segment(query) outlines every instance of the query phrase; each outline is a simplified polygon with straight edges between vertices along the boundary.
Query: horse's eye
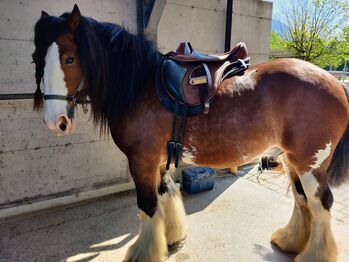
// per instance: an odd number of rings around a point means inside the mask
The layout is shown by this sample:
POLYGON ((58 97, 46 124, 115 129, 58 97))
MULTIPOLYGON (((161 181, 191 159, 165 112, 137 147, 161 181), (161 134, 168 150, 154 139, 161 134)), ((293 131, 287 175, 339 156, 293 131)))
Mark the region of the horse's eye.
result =
POLYGON ((74 60, 74 58, 72 57, 68 57, 65 62, 65 63, 69 65, 69 64, 73 64, 74 60))

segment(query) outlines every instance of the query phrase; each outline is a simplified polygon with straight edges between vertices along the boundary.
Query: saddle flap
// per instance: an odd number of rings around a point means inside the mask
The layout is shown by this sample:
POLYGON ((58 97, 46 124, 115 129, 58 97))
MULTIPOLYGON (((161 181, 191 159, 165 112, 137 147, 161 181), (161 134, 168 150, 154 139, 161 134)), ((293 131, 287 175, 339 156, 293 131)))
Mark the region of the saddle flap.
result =
POLYGON ((212 83, 212 79, 211 74, 207 66, 205 70, 204 64, 192 67, 186 65, 182 65, 170 59, 163 61, 161 77, 163 85, 168 93, 173 99, 178 100, 182 103, 189 105, 199 105, 203 103, 207 104, 209 99, 210 99, 214 96, 216 91, 215 87, 212 83), (191 80, 197 80, 199 79, 203 82, 196 82, 191 80))
POLYGON ((172 60, 168 59, 165 59, 162 66, 161 76, 162 82, 171 97, 176 100, 178 99, 183 102, 185 101, 185 98, 182 87, 184 83, 184 79, 187 72, 187 70, 185 67, 181 66, 172 60))

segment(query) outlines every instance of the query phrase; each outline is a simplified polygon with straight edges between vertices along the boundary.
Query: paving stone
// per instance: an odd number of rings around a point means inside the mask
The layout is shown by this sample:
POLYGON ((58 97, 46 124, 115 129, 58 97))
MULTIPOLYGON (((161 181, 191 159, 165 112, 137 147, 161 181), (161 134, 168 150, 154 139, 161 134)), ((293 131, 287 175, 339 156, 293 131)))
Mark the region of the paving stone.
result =
POLYGON ((344 197, 345 196, 340 195, 335 192, 333 192, 334 196, 334 199, 336 202, 343 203, 347 200, 349 199, 344 197))
POLYGON ((264 186, 267 188, 271 190, 276 192, 276 191, 280 189, 280 187, 275 185, 271 183, 268 183, 264 186))
MULTIPOLYGON (((275 192, 281 195, 286 196, 289 198, 293 198, 292 192, 289 186, 289 181, 287 176, 277 171, 268 170, 258 174, 257 169, 258 166, 254 166, 253 168, 249 167, 250 168, 248 172, 245 176, 241 176, 259 185, 275 192)), ((349 223, 347 218, 349 215, 349 184, 346 184, 339 187, 331 189, 334 195, 335 201, 332 210, 332 216, 336 219, 349 223)))
MULTIPOLYGON (((343 195, 347 193, 349 193, 349 187, 347 185, 343 185, 337 188, 333 188, 332 191, 336 193, 338 195, 343 195)), ((345 196, 348 197, 348 196, 349 195, 345 196)))
POLYGON ((345 219, 344 217, 342 221, 348 224, 349 224, 349 216, 346 216, 345 219))
POLYGON ((349 206, 349 199, 345 199, 344 197, 345 200, 340 203, 344 204, 342 205, 349 206))
POLYGON ((349 192, 344 192, 346 193, 342 194, 342 196, 348 199, 349 199, 349 192))
POLYGON ((332 208, 338 211, 340 211, 344 209, 345 207, 346 209, 346 206, 340 203, 336 202, 335 201, 332 208))
POLYGON ((349 216, 349 207, 347 207, 342 210, 340 211, 343 213, 349 216))
POLYGON ((332 218, 335 218, 336 219, 344 222, 343 218, 344 219, 346 216, 347 218, 347 215, 334 209, 333 210, 332 208, 331 213, 332 218))

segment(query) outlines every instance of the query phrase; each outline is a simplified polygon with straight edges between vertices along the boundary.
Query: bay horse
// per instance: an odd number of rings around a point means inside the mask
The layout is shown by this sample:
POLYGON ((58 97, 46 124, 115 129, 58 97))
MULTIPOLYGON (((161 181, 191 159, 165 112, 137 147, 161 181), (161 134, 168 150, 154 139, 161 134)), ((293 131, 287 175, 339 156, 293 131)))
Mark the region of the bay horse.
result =
MULTIPOLYGON (((349 139, 348 122, 349 116, 348 97, 343 86, 333 77, 323 70, 307 62, 294 59, 281 59, 252 66, 241 74, 224 80, 219 87, 208 115, 199 115, 188 118, 184 139, 185 153, 194 164, 215 167, 239 166, 254 159, 267 149, 276 146, 283 150, 283 166, 289 177, 295 202, 292 216, 288 224, 274 233, 270 240, 283 251, 297 253, 295 261, 336 261, 337 249, 330 223, 330 209, 334 200, 329 185, 338 185, 348 180, 349 154, 349 139)), ((36 66, 36 77, 37 89, 34 100, 34 109, 39 109, 43 103, 40 85, 44 85, 44 120, 47 127, 57 135, 67 135, 72 133, 75 127, 72 111, 76 105, 77 90, 91 99, 91 113, 95 124, 99 126, 102 133, 109 132, 118 147, 128 158, 130 172, 136 185, 137 201, 141 223, 139 235, 136 241, 127 251, 124 261, 163 261, 168 253, 168 246, 184 239, 186 234, 185 212, 179 191, 162 167, 167 158, 166 145, 171 133, 172 115, 161 105, 154 86, 156 68, 163 55, 144 36, 131 34, 119 25, 98 22, 82 15, 76 5, 73 10, 58 17, 43 12, 35 27, 35 51, 32 56, 36 66)))

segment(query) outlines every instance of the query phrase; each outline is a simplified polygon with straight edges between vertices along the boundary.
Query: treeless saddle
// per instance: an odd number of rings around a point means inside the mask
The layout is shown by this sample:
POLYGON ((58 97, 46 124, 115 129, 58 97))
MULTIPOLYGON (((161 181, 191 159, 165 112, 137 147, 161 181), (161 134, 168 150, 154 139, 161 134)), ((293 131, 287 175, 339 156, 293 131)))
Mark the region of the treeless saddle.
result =
POLYGON ((175 165, 177 168, 183 145, 182 141, 187 117, 202 113, 208 114, 210 105, 213 100, 218 88, 223 80, 237 74, 241 73, 248 68, 250 60, 245 44, 241 42, 228 52, 221 54, 209 55, 198 52, 194 50, 189 42, 182 42, 175 52, 170 52, 165 55, 158 67, 156 75, 156 89, 161 102, 173 115, 172 136, 168 143, 168 158, 166 168, 168 170, 173 157, 175 160, 175 165))

